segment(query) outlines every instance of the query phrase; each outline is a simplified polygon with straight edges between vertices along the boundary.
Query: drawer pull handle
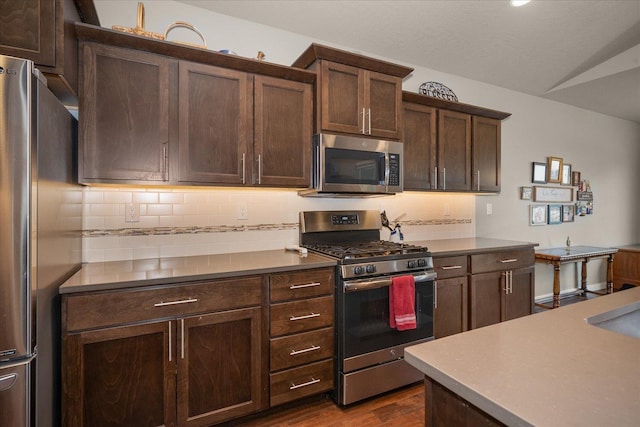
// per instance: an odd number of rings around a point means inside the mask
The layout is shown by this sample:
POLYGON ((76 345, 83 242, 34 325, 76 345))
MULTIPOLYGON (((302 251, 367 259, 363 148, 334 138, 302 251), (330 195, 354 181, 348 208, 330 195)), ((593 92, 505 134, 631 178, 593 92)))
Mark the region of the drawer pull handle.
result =
POLYGON ((318 282, 314 282, 312 283, 297 285, 292 285, 290 286, 290 290, 301 289, 301 288, 316 287, 321 285, 322 284, 318 282))
POLYGON ((310 381, 300 384, 297 385, 293 383, 291 383, 290 390, 294 390, 299 388, 309 386, 320 382, 320 379, 316 379, 312 377, 311 381, 310 381))
POLYGON ((294 321, 307 319, 312 318, 318 317, 321 315, 318 313, 311 313, 311 314, 300 316, 290 316, 290 321, 294 321))
POLYGON ((290 356, 293 356, 306 353, 309 352, 318 350, 322 347, 319 346, 313 345, 310 347, 305 349, 299 350, 293 350, 290 352, 290 356))
POLYGON ((497 261, 503 264, 516 262, 519 260, 516 258, 510 258, 512 259, 506 259, 497 261))
POLYGON ((441 269, 444 270, 451 270, 460 269, 463 267, 460 265, 454 265, 450 266, 442 266, 441 269))
POLYGON ((196 302, 199 300, 196 298, 190 298, 188 299, 175 301, 167 302, 162 302, 154 304, 154 307, 160 307, 174 305, 192 303, 196 302))

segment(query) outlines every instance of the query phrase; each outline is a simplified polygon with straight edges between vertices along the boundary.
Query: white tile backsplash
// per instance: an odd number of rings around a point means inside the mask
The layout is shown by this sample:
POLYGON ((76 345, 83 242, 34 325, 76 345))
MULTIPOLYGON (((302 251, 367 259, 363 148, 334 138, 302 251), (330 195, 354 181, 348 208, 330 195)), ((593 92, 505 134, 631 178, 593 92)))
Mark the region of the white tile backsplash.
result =
MULTIPOLYGON (((296 190, 261 189, 102 187, 84 187, 83 226, 83 262, 93 262, 211 254, 276 249, 299 242, 299 212, 305 210, 334 210, 357 209, 385 210, 391 222, 399 218, 406 241, 475 236, 475 196, 460 194, 404 193, 395 196, 359 199, 316 199, 299 197, 296 190), (138 203, 140 208, 140 222, 126 223, 124 217, 125 203, 138 203), (248 220, 237 219, 239 203, 247 206, 248 220)), ((381 238, 388 239, 388 231, 382 229, 381 238)))

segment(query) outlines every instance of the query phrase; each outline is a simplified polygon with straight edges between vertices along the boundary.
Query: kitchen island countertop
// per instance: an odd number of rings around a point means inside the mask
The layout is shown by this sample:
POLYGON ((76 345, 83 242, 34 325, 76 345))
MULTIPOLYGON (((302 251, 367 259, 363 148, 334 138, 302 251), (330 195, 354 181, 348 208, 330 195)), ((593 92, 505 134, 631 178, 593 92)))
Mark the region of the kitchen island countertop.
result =
POLYGON ((588 324, 586 318, 640 301, 640 287, 574 304, 413 346, 405 349, 405 359, 429 377, 505 424, 512 426, 636 426, 640 420, 640 339, 607 330, 588 324))
POLYGON ((81 269, 65 282, 59 289, 59 294, 128 288, 134 286, 146 286, 184 282, 196 280, 207 280, 315 268, 336 266, 335 260, 311 253, 304 255, 282 249, 263 251, 193 256, 90 263, 82 265, 81 269))

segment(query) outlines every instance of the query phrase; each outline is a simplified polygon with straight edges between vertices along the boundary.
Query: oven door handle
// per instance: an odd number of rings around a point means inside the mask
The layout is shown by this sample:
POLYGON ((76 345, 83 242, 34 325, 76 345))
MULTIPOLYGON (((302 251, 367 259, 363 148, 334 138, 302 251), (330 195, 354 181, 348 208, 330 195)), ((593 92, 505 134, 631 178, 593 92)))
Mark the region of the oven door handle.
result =
MULTIPOLYGON (((399 275, 391 276, 387 276, 377 279, 365 279, 346 281, 343 282, 343 286, 344 292, 364 291, 374 289, 391 286, 393 277, 400 277, 405 275, 401 274, 399 275)), ((412 274, 414 278, 415 282, 432 281, 436 279, 436 272, 431 271, 429 272, 422 272, 419 274, 412 274)))

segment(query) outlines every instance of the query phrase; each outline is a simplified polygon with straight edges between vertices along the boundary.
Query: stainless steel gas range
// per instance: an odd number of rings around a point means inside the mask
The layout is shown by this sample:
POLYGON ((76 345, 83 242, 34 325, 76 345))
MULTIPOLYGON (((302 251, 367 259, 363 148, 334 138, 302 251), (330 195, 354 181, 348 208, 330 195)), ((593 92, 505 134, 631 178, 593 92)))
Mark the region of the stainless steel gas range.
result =
POLYGON ((403 360, 404 347, 433 339, 434 280, 436 276, 431 255, 426 247, 380 240, 381 219, 379 211, 354 211, 313 211, 300 213, 300 244, 309 250, 336 259, 336 365, 336 389, 334 395, 337 404, 346 405, 409 384, 423 380, 423 375, 403 360), (401 330, 390 327, 389 291, 394 277, 413 275, 415 286, 415 305, 416 329, 401 330))

